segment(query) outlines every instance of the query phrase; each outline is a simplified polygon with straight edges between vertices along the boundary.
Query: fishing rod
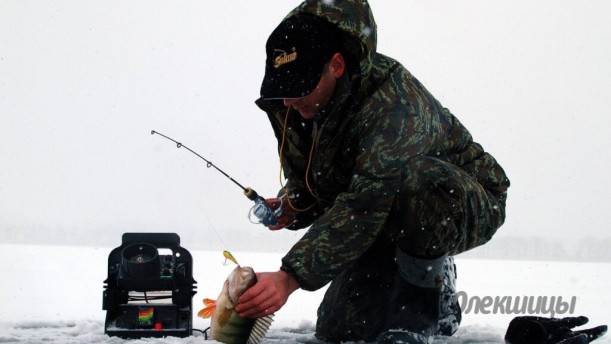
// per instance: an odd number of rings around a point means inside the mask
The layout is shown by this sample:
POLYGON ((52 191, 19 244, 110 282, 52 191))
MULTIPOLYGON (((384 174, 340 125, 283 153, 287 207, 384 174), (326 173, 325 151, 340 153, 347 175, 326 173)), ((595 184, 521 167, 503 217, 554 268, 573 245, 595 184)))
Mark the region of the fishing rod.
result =
POLYGON ((256 191, 249 187, 245 187, 214 164, 209 160, 205 158, 193 150, 179 142, 159 132, 152 130, 151 135, 157 134, 173 142, 177 145, 177 148, 184 148, 206 162, 208 168, 213 167, 243 190, 244 195, 255 203, 248 213, 249 220, 253 223, 259 223, 265 226, 273 226, 277 224, 277 217, 281 212, 283 207, 283 203, 274 211, 256 191), (251 219, 253 214, 260 222, 255 222, 251 219))

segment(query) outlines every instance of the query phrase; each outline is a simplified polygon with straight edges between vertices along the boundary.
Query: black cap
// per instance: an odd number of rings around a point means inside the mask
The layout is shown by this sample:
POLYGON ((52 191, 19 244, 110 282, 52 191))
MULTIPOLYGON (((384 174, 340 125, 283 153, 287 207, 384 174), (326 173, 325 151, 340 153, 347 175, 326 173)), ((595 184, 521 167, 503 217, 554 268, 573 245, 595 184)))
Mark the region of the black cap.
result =
POLYGON ((339 29, 332 24, 314 15, 301 14, 285 19, 272 33, 268 39, 266 46, 267 57, 265 74, 261 88, 261 97, 267 99, 300 98, 310 94, 316 87, 321 77, 324 65, 328 62, 335 53, 340 51, 339 29))

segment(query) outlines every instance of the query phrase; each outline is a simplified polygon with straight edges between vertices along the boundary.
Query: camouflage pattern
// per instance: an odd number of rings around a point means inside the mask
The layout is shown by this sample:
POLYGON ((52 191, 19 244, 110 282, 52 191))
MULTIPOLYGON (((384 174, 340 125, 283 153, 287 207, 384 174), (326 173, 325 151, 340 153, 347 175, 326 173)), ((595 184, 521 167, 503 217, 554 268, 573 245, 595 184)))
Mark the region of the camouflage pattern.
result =
POLYGON ((401 250, 411 256, 420 257, 435 257, 448 253, 455 255, 486 243, 501 225, 505 217, 505 197, 485 188, 463 168, 432 157, 417 157, 407 161, 406 174, 399 194, 388 217, 387 228, 392 228, 386 232, 397 244, 401 250), (410 216, 405 216, 406 209, 410 216))
POLYGON ((457 299, 456 278, 457 278, 456 267, 453 256, 447 256, 444 268, 444 273, 443 282, 441 288, 439 327, 438 334, 445 336, 451 336, 458 330, 462 317, 460 305, 457 299))
POLYGON ((315 14, 333 23, 346 32, 345 52, 349 55, 349 72, 341 78, 330 104, 311 121, 304 120, 296 111, 288 111, 281 101, 259 99, 256 104, 268 114, 280 147, 284 137, 285 142, 281 154, 283 168, 287 181, 286 190, 299 209, 315 206, 301 213, 291 229, 311 227, 282 260, 282 269, 294 276, 303 290, 317 290, 333 280, 319 309, 317 336, 330 342, 372 340, 383 330, 390 286, 395 275, 394 252, 395 244, 413 256, 430 257, 445 253, 457 254, 487 242, 504 220, 506 193, 509 182, 503 170, 491 155, 475 142, 466 128, 445 108, 397 61, 376 52, 376 27, 370 7, 365 0, 331 1, 306 1, 288 15, 315 14), (311 148, 312 154, 310 173, 306 176, 311 148))

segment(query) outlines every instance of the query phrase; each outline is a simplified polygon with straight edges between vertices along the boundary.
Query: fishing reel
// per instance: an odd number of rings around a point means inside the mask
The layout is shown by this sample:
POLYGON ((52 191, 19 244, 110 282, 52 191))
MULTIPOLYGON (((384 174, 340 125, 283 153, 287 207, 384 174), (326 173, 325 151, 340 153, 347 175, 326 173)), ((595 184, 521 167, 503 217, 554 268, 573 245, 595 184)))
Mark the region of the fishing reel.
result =
POLYGON ((264 198, 258 195, 254 190, 250 188, 246 188, 244 192, 247 198, 255 202, 255 203, 248 213, 248 217, 251 222, 255 224, 261 224, 267 227, 274 226, 278 224, 278 217, 282 212, 284 205, 282 202, 276 210, 272 209, 267 203, 264 198), (258 221, 258 222, 253 220, 253 214, 258 221))

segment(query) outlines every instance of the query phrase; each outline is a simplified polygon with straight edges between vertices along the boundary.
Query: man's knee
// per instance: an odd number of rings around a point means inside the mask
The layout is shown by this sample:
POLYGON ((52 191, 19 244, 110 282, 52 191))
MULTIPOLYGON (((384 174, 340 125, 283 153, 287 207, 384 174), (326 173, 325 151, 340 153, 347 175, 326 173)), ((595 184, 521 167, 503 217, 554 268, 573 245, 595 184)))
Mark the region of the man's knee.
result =
POLYGON ((389 219, 389 234, 405 252, 416 256, 425 257, 438 256, 449 252, 457 238, 458 232, 455 223, 456 219, 461 217, 460 210, 462 183, 460 172, 457 167, 432 157, 419 157, 410 160, 406 168, 405 177, 392 209, 389 219))
POLYGON ((436 158, 423 156, 410 159, 406 165, 404 177, 401 188, 400 193, 404 198, 418 198, 425 199, 431 192, 435 192, 440 187, 444 187, 439 183, 449 177, 448 169, 454 166, 444 162, 436 158))
POLYGON ((504 217, 501 210, 502 205, 473 178, 459 167, 432 157, 419 157, 413 159, 408 163, 404 180, 389 217, 389 235, 406 253, 421 257, 435 257, 449 252, 458 253, 488 241, 500 225, 498 217, 504 217))

